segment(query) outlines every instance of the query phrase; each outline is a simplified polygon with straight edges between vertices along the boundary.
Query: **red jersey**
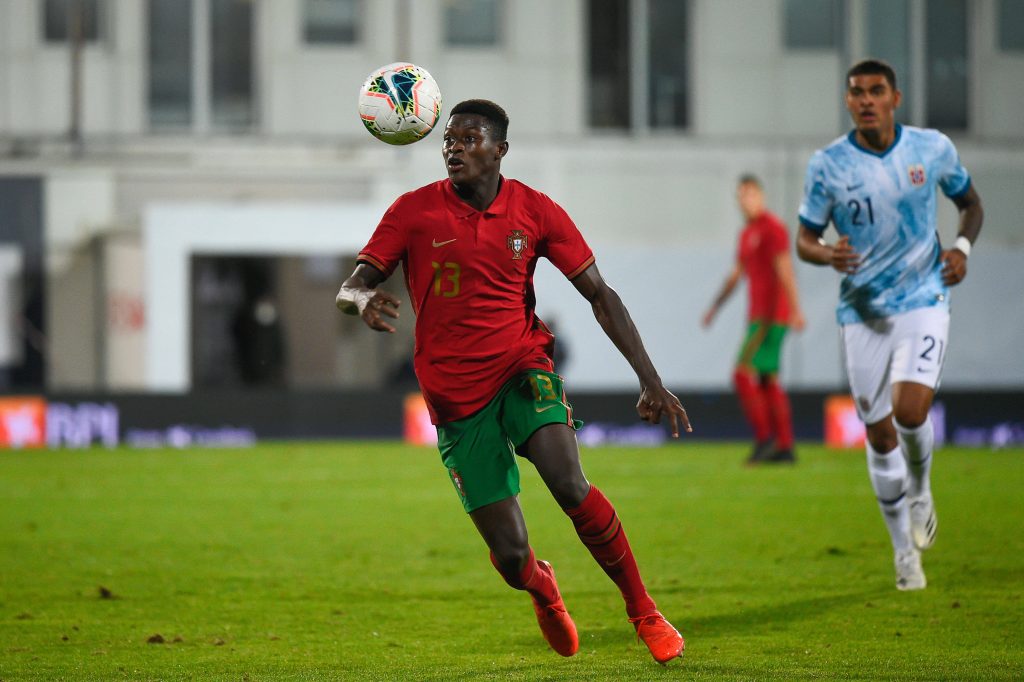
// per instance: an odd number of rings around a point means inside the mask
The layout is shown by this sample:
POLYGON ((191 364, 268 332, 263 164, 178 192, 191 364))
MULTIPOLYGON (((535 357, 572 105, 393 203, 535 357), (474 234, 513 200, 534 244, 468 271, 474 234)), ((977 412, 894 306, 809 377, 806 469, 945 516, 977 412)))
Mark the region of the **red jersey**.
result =
POLYGON ((571 280, 594 263, 593 253, 566 212, 549 197, 517 181, 501 178, 499 191, 491 206, 481 213, 460 199, 449 180, 439 181, 403 195, 388 209, 358 259, 390 275, 400 261, 403 265, 409 297, 416 316, 414 365, 433 423, 446 423, 468 417, 489 403, 508 379, 526 369, 552 370, 553 337, 536 315, 533 276, 538 258, 544 256, 571 280))
POLYGON ((742 231, 739 239, 738 258, 748 282, 749 292, 748 320, 764 320, 771 323, 788 324, 790 319, 790 308, 788 299, 774 268, 774 260, 778 255, 787 251, 789 247, 788 234, 784 225, 774 214, 764 211, 761 215, 749 221, 742 231))

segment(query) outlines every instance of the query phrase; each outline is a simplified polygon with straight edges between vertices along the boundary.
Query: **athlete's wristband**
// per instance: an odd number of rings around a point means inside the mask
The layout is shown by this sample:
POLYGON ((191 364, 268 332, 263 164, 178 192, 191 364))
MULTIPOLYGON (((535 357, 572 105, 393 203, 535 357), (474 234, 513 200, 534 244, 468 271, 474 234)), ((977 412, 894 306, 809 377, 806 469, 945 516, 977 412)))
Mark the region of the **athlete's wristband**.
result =
POLYGON ((339 309, 349 314, 356 314, 361 315, 375 293, 374 290, 359 289, 342 287, 336 298, 336 304, 339 309))
POLYGON ((969 257, 972 246, 970 240, 964 236, 958 236, 954 244, 954 248, 961 251, 966 257, 969 257))

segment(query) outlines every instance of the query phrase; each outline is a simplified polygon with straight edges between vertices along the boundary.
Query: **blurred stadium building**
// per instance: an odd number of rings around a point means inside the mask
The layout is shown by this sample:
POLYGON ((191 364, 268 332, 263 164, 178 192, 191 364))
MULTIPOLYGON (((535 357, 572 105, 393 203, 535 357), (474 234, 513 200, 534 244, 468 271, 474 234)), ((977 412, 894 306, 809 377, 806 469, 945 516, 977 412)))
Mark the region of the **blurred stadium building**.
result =
MULTIPOLYGON (((685 396, 699 434, 746 437, 727 381, 745 311, 735 302, 712 332, 699 329, 700 313, 731 258, 741 219, 734 206, 734 180, 745 171, 763 177, 771 207, 793 226, 809 154, 850 127, 842 102, 844 69, 856 59, 874 55, 893 62, 901 78, 903 123, 940 128, 954 139, 984 201, 987 220, 966 283, 954 292, 952 331, 943 387, 948 435, 980 443, 1023 438, 1024 228, 1024 3, 1016 0, 204 0, 5 0, 0 8, 0 392, 46 397, 53 408, 34 422, 57 443, 206 442, 227 439, 400 435, 411 345, 411 312, 392 336, 372 334, 334 309, 333 296, 383 210, 397 195, 443 176, 437 133, 408 148, 389 148, 365 133, 356 114, 356 93, 367 72, 403 58, 428 68, 441 86, 447 107, 472 96, 495 99, 511 114, 511 150, 503 171, 543 190, 567 208, 595 248, 602 271, 628 304, 667 383, 685 396)), ((537 270, 541 317, 557 319, 575 402, 600 421, 630 423, 635 379, 571 286, 545 262, 537 270)), ((809 327, 788 341, 782 379, 794 390, 799 435, 821 437, 824 395, 845 390, 833 311, 838 283, 833 271, 797 266, 809 327)), ((948 244, 955 234, 955 208, 941 201, 940 236, 948 244)), ((24 435, 41 407, 33 402, 11 408, 24 435)))

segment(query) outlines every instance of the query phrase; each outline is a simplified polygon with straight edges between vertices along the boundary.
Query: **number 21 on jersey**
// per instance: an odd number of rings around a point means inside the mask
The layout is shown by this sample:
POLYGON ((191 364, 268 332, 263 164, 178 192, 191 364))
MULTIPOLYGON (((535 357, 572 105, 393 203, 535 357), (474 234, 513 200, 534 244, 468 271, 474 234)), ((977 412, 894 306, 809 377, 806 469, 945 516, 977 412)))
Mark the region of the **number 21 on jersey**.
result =
POLYGON ((850 217, 852 225, 862 225, 866 222, 870 224, 874 224, 874 220, 873 209, 870 197, 863 197, 863 205, 859 199, 851 199, 846 203, 850 211, 850 217))

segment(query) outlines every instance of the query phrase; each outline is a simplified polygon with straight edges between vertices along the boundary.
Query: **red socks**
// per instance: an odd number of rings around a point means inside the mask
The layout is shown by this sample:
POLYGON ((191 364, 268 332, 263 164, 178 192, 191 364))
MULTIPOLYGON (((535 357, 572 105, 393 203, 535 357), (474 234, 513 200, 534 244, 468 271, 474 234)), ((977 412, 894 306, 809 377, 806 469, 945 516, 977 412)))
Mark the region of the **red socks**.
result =
POLYGON ((633 618, 656 611, 656 606, 644 587, 637 565, 624 531, 610 502, 594 485, 580 506, 565 511, 572 521, 581 540, 605 572, 618 586, 624 598, 628 615, 633 618))
POLYGON ((503 572, 492 551, 490 555, 491 562, 509 585, 515 589, 527 591, 540 606, 548 606, 558 601, 560 597, 556 584, 551 575, 540 567, 531 548, 528 560, 523 567, 517 574, 509 575, 503 572))
POLYGON ((755 439, 759 444, 768 441, 774 437, 776 450, 791 450, 794 441, 791 410, 788 397, 773 375, 761 382, 753 375, 741 369, 736 369, 733 376, 736 391, 745 415, 753 430, 755 439))
POLYGON ((770 416, 776 442, 776 450, 787 450, 792 449, 794 440, 790 402, 786 393, 774 378, 769 378, 762 385, 762 391, 770 416))
POLYGON ((755 376, 741 369, 736 369, 733 375, 734 385, 743 411, 754 432, 755 440, 759 443, 764 443, 772 438, 772 428, 768 405, 755 376))

